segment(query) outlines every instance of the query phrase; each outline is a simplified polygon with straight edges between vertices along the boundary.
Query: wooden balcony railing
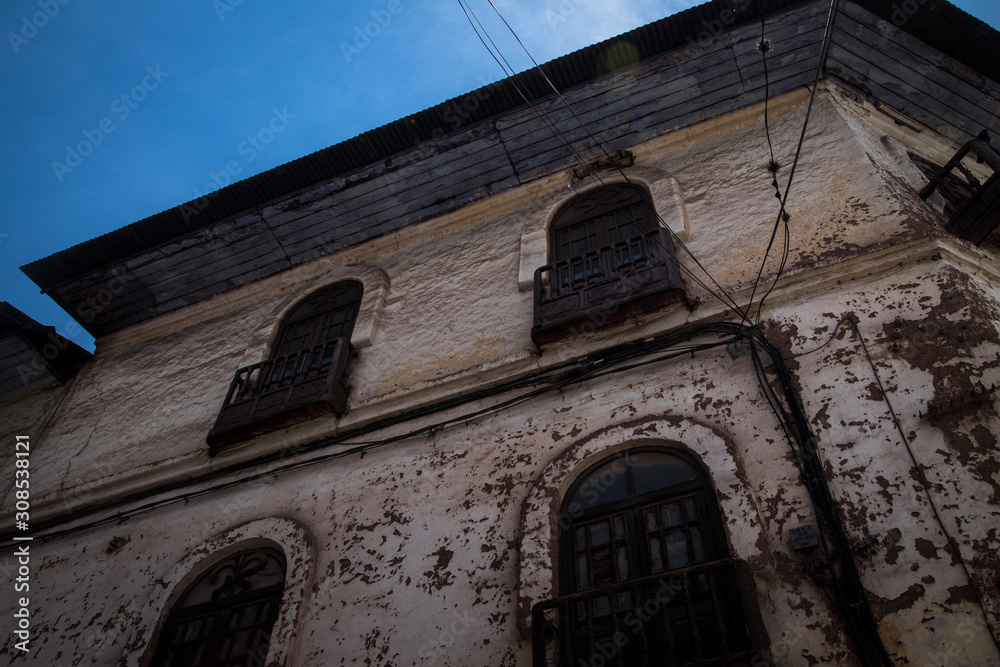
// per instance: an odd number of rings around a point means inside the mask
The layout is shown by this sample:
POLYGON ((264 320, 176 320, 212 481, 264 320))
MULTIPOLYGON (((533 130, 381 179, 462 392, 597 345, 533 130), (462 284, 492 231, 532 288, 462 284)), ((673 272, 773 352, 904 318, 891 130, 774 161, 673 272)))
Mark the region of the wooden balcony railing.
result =
POLYGON ((930 181, 919 193, 924 200, 940 189, 947 198, 959 198, 953 193, 949 193, 949 180, 953 179, 963 191, 972 193, 970 198, 962 197, 960 201, 950 201, 949 209, 954 209, 945 228, 958 237, 979 245, 1000 223, 1000 154, 990 144, 984 131, 979 137, 966 143, 930 181), (976 155, 978 163, 986 165, 992 173, 980 181, 963 161, 971 153, 976 155))
POLYGON ((345 411, 348 388, 346 384, 348 365, 353 349, 347 339, 336 339, 295 353, 253 364, 240 369, 236 372, 216 421, 207 438, 211 454, 215 454, 237 441, 292 421, 326 413, 342 416, 345 411))
POLYGON ((658 228, 585 254, 541 267, 535 271, 534 290, 534 324, 531 338, 539 345, 564 336, 587 332, 643 311, 686 300, 676 262, 672 256, 672 246, 667 230, 658 228))
POLYGON ((596 665, 623 667, 770 665, 769 640, 760 618, 751 574, 743 561, 726 559, 563 596, 534 605, 532 612, 532 667, 590 667, 596 665))

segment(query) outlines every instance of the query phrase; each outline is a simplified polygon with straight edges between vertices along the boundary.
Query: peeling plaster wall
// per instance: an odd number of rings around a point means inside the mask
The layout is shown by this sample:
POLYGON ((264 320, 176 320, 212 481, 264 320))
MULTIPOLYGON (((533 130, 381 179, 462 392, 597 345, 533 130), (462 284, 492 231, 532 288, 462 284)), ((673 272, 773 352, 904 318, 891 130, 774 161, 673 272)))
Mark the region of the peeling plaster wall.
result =
MULTIPOLYGON (((552 592, 559 564, 550 558, 559 532, 551 513, 574 478, 596 460, 635 443, 681 446, 700 458, 713 479, 732 555, 748 562, 756 580, 757 598, 777 664, 858 664, 825 578, 808 574, 815 563, 790 549, 789 529, 816 521, 787 443, 757 383, 751 360, 719 348, 564 387, 487 417, 254 481, 32 546, 33 665, 142 665, 185 570, 213 557, 251 522, 280 521, 302 533, 295 585, 290 589, 287 644, 284 665, 528 665, 531 645, 524 626, 530 591, 552 592)), ((705 291, 688 282, 697 307, 656 313, 538 350, 531 344, 532 294, 517 290, 525 213, 564 199, 566 183, 554 177, 296 269, 98 341, 98 356, 74 379, 32 454, 32 498, 49 515, 130 489, 185 477, 538 369, 587 351, 726 315, 705 291), (316 277, 363 264, 385 273, 387 285, 372 344, 352 362, 349 415, 289 426, 210 460, 204 440, 233 376, 270 316, 323 283, 316 277)), ((833 492, 857 548, 856 557, 887 647, 899 664, 986 664, 997 657, 964 574, 936 521, 854 328, 843 318, 855 317, 915 457, 926 473, 935 502, 997 624, 1000 479, 998 398, 990 393, 965 400, 976 385, 1000 382, 1000 326, 995 257, 937 233, 933 210, 918 199, 871 114, 836 92, 818 97, 788 207, 793 217, 789 270, 764 311, 766 333, 788 356, 833 492)), ((691 249, 727 289, 747 297, 777 211, 765 166, 767 146, 756 108, 636 147, 637 165, 669 172, 682 191, 691 249)), ((805 110, 803 93, 776 100, 771 130, 778 161, 789 167, 805 110)), ((393 435, 486 405, 482 402, 372 434, 393 435)), ((3 416, 39 410, 40 394, 0 406, 3 416)), ((19 664, 8 631, 0 645, 0 664, 19 664)))

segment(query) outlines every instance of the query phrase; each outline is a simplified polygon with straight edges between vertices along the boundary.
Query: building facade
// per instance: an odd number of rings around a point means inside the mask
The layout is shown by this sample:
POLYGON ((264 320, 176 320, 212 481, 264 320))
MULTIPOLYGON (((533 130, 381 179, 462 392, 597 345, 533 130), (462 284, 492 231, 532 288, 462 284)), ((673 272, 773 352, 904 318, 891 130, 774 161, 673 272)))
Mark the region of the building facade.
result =
MULTIPOLYGON (((11 578, 29 548, 28 630, 14 617, 0 654, 5 664, 184 665, 988 665, 1000 660, 993 634, 1000 623, 1000 460, 995 385, 1000 379, 996 153, 988 144, 1000 120, 999 35, 946 3, 771 2, 763 22, 757 3, 712 2, 544 65, 560 95, 535 71, 500 82, 23 267, 28 274, 97 337, 95 356, 74 355, 68 371, 6 395, 0 406, 4 442, 28 442, 30 466, 10 461, 9 480, 30 478, 30 544, 6 530, 4 564, 11 578)), ((11 489, 2 504, 13 517, 20 497, 11 489)))

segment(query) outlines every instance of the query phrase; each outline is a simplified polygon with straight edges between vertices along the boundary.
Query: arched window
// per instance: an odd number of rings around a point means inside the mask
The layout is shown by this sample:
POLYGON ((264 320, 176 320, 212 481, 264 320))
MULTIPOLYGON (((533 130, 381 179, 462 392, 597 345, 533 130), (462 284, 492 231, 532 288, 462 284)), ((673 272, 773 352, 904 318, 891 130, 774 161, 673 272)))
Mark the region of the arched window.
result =
POLYGON ((275 344, 273 357, 280 357, 297 353, 314 346, 324 344, 340 338, 349 340, 356 320, 362 294, 361 286, 353 282, 332 284, 315 292, 300 302, 285 318, 275 344))
POLYGON ((292 421, 329 413, 341 416, 346 411, 348 362, 353 352, 350 341, 362 298, 362 286, 352 281, 333 284, 316 291, 298 303, 283 320, 269 359, 238 369, 215 424, 207 438, 211 454, 216 454, 230 444, 292 421))
POLYGON ((549 264, 538 269, 535 274, 535 324, 531 337, 538 345, 577 331, 595 328, 638 312, 685 299, 669 233, 659 224, 647 191, 636 184, 614 184, 576 196, 561 209, 552 221, 549 240, 549 264))
POLYGON ((240 552, 216 564, 190 585, 172 609, 160 637, 151 667, 240 667, 264 664, 285 581, 285 558, 279 551, 269 549, 240 552))
POLYGON ((561 284, 569 284, 601 273, 600 249, 610 248, 611 259, 616 268, 641 259, 643 234, 658 227, 646 192, 637 186, 620 184, 603 188, 576 198, 556 218, 551 229, 551 261, 560 267, 558 278, 561 284))
POLYGON ((752 581, 744 563, 730 558, 715 495, 707 476, 698 464, 682 452, 634 448, 596 465, 573 484, 566 497, 560 522, 560 597, 535 606, 534 619, 536 665, 552 664, 552 638, 557 638, 556 664, 691 665, 745 665, 765 641, 755 604, 752 581))

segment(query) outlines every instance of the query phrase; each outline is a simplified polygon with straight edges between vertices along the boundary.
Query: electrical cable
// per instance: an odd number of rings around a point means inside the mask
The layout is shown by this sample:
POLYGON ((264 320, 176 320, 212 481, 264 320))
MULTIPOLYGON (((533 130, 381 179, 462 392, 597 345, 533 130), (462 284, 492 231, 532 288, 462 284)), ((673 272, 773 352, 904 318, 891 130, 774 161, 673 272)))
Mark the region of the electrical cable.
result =
POLYGON ((981 594, 968 568, 958 543, 951 535, 941 517, 933 498, 930 486, 922 467, 917 460, 882 382, 876 366, 872 358, 865 340, 861 332, 857 321, 851 317, 842 318, 851 323, 858 337, 889 411, 896 429, 914 467, 935 520, 945 537, 960 565, 972 589, 988 630, 995 646, 1000 650, 1000 643, 988 616, 981 594))
MULTIPOLYGON (((842 603, 842 611, 850 633, 855 639, 866 665, 892 664, 874 622, 867 596, 851 554, 850 538, 844 529, 822 472, 818 457, 808 449, 812 444, 812 438, 804 411, 792 387, 790 376, 785 368, 782 380, 789 406, 787 411, 776 395, 770 396, 762 362, 758 354, 754 353, 758 376, 766 395, 794 451, 796 439, 801 443, 801 459, 804 478, 818 516, 822 516, 834 534, 839 548, 844 555, 845 568, 849 574, 848 591, 837 582, 838 596, 842 603)), ((789 233, 784 209, 804 140, 818 83, 818 67, 797 151, 768 249, 762 262, 762 271, 780 223, 786 222, 783 238, 784 249, 780 266, 774 282, 758 306, 757 321, 761 318, 763 302, 773 289, 787 262, 789 243, 789 233)), ((602 145, 593 138, 560 93, 533 59, 535 66, 592 139, 607 154, 602 145)), ((834 568, 833 557, 826 543, 825 534, 820 530, 820 541, 832 572, 834 568)), ((776 366, 785 367, 778 350, 767 342, 769 353, 776 366)), ((823 48, 829 39, 836 0, 833 0, 827 22, 823 48)), ((491 5, 527 53, 522 42, 490 0, 491 5)), ((749 308, 759 282, 759 277, 752 291, 749 308)), ((618 170, 628 183, 628 178, 619 167, 618 170)))
POLYGON ((534 111, 536 115, 550 131, 555 139, 567 150, 576 156, 579 161, 583 159, 572 145, 565 138, 537 105, 533 106, 533 100, 529 100, 527 93, 528 88, 521 80, 520 76, 516 73, 479 20, 471 5, 463 4, 462 0, 457 0, 472 28, 490 54, 500 67, 504 75, 524 102, 534 111), (476 27, 477 23, 498 53, 494 53, 476 27))
MULTIPOLYGON (((744 312, 732 297, 717 281, 673 230, 666 223, 657 211, 653 210, 661 228, 666 230, 674 241, 709 278, 723 296, 721 296, 696 277, 693 271, 684 267, 669 249, 664 247, 657 239, 653 240, 682 271, 686 270, 696 283, 714 297, 720 300, 746 323, 751 324, 748 312, 744 312)), ((487 0, 491 6, 514 37, 531 61, 536 69, 590 139, 592 143, 599 148, 607 159, 612 157, 599 140, 593 135, 558 89, 533 57, 516 33, 491 0, 487 0)), ((617 164, 615 169, 629 185, 635 185, 617 164)), ((595 177, 601 185, 606 185, 596 172, 595 177)), ((586 165, 586 160, 578 156, 580 163, 586 165)))
POLYGON ((844 320, 843 318, 837 321, 837 322, 833 331, 828 339, 823 343, 817 347, 811 350, 792 355, 788 358, 794 359, 810 355, 822 349, 831 343, 835 338, 844 320))
MULTIPOLYGON (((311 441, 177 482, 127 494, 113 500, 72 511, 64 515, 33 523, 33 528, 42 530, 60 525, 88 515, 99 514, 101 518, 58 531, 34 536, 35 541, 46 541, 177 503, 285 472, 364 452, 371 449, 475 419, 561 388, 584 381, 591 375, 629 359, 666 351, 695 336, 711 334, 728 337, 715 342, 681 346, 675 355, 667 355, 664 359, 692 352, 692 348, 703 349, 728 344, 733 328, 720 323, 696 325, 643 340, 623 344, 612 349, 564 362, 527 377, 440 402, 335 435, 311 441), (353 440, 368 433, 529 386, 535 388, 494 405, 375 441, 358 442, 353 440), (206 488, 161 499, 126 510, 112 511, 126 505, 252 468, 277 462, 336 444, 345 444, 351 448, 292 462, 273 469, 243 475, 239 479, 221 482, 206 488)), ((0 541, 10 540, 16 533, 0 534, 0 541)), ((658 357, 629 368, 661 361, 658 357)), ((1 552, 17 545, 10 544, 0 547, 1 552)))
MULTIPOLYGON (((758 304, 756 322, 760 321, 764 302, 774 289, 784 270, 788 256, 789 241, 789 231, 787 226, 786 207, 787 201, 801 153, 818 85, 824 66, 823 58, 819 58, 817 65, 804 121, 793 161, 769 244, 765 254, 747 306, 750 309, 762 274, 779 225, 785 223, 785 240, 783 257, 770 288, 762 297, 758 304)), ((828 43, 831 38, 838 0, 831 0, 821 50, 821 55, 828 52, 828 43)))
POLYGON ((820 528, 818 535, 822 552, 832 573, 836 571, 834 557, 827 542, 824 527, 831 532, 834 545, 841 556, 843 581, 835 578, 836 590, 844 620, 864 663, 868 665, 893 665, 878 631, 863 584, 852 555, 852 543, 844 527, 831 492, 824 475, 822 463, 815 448, 815 440, 783 356, 760 331, 750 331, 748 337, 755 364, 759 366, 758 377, 761 381, 761 387, 782 427, 790 446, 799 462, 804 484, 809 492, 820 528), (784 395, 784 401, 766 379, 763 362, 756 350, 758 345, 772 361, 784 395))

